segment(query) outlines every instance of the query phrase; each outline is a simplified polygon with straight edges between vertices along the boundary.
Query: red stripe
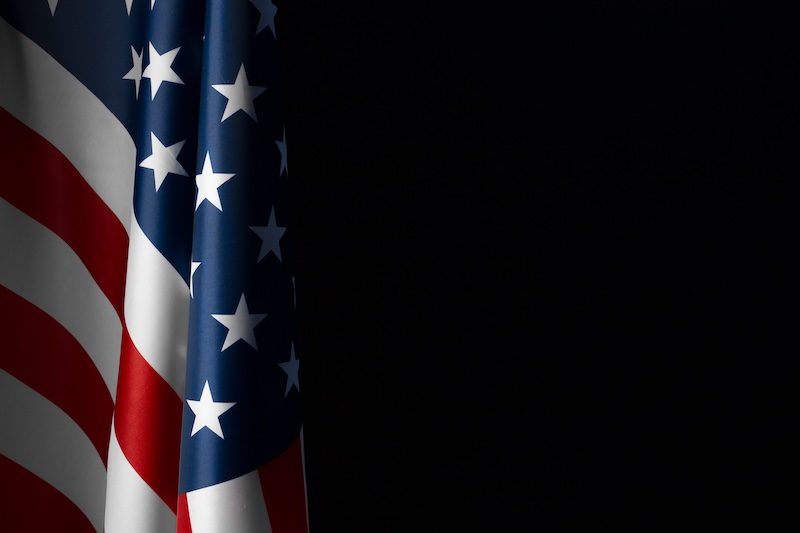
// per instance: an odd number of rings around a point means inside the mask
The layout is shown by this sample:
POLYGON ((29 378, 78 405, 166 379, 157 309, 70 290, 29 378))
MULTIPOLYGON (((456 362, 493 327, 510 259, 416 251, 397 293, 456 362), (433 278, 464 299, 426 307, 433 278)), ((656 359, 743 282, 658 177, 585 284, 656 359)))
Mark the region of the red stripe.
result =
POLYGON ((0 367, 33 389, 59 407, 78 424, 91 441, 105 464, 107 457, 114 403, 110 393, 97 368, 77 340, 56 321, 31 303, 0 285, 0 367))
POLYGON ((123 453, 140 476, 173 511, 177 512, 178 479, 182 402, 167 382, 151 367, 134 346, 125 327, 123 333, 115 419, 115 431, 123 453))
POLYGON ((0 526, 0 530, 10 532, 36 531, 58 533, 94 533, 94 528, 85 515, 63 494, 32 473, 0 454, 0 526))
POLYGON ((259 468, 259 478, 273 533, 308 533, 303 469, 300 436, 282 455, 259 468))
POLYGON ((177 533, 192 533, 191 525, 188 507, 188 502, 186 493, 182 493, 178 498, 177 527, 177 533))
POLYGON ((124 285, 127 258, 128 238, 123 225, 72 165, 67 158, 46 140, 0 107, 0 159, 3 163, 3 177, 0 181, 0 196, 54 232, 74 250, 118 313, 122 318, 124 285))

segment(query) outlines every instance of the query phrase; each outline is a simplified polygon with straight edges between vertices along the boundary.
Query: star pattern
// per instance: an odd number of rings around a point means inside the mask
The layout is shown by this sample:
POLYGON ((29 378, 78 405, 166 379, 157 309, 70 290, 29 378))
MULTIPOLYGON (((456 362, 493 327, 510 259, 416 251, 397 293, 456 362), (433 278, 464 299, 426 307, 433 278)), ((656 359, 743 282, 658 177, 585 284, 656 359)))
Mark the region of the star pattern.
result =
POLYGON ((279 367, 287 374, 287 381, 285 391, 285 395, 287 397, 293 386, 300 392, 299 375, 299 371, 300 361, 295 356, 294 343, 292 343, 290 359, 286 362, 278 363, 279 367))
POLYGON ((135 84, 135 93, 137 100, 138 98, 140 84, 142 77, 143 49, 141 53, 137 53, 134 47, 131 45, 131 51, 133 66, 123 78, 127 80, 133 80, 135 84))
POLYGON ((255 349, 258 349, 255 337, 254 328, 262 321, 266 318, 267 314, 250 314, 246 301, 244 293, 242 294, 234 314, 211 314, 213 318, 228 329, 221 351, 225 350, 239 340, 243 340, 255 349))
POLYGON ((187 404, 195 416, 191 432, 191 436, 195 436, 202 428, 207 428, 224 440, 223 431, 219 419, 220 416, 236 405, 236 402, 215 402, 211 392, 208 380, 206 380, 199 400, 195 400, 187 399, 187 404))
POLYGON ((215 173, 213 169, 210 154, 207 152, 201 174, 196 176, 196 182, 198 191, 195 209, 199 208, 202 202, 206 200, 214 206, 221 212, 223 209, 218 189, 220 186, 236 175, 233 173, 215 173))
MULTIPOLYGON (((226 481, 223 477, 252 461, 255 467, 296 440, 303 422, 300 410, 300 364, 293 340, 296 303, 295 278, 283 259, 287 228, 278 224, 278 210, 285 225, 285 179, 288 174, 286 127, 283 122, 275 61, 277 10, 274 0, 223 1, 217 6, 231 24, 212 25, 204 36, 203 15, 190 0, 138 0, 124 0, 128 17, 116 3, 115 17, 148 31, 131 33, 113 53, 130 46, 131 62, 127 64, 127 50, 114 77, 127 102, 126 128, 137 134, 135 190, 146 236, 184 277, 190 297, 186 384, 181 451, 212 465, 231 465, 214 471, 181 464, 181 493, 226 481), (180 221, 182 205, 195 193, 195 209, 180 221), (213 68, 201 73, 200 54, 213 68), (194 184, 180 176, 195 176, 194 184), (134 93, 131 99, 129 81, 133 83, 134 93), (275 390, 262 389, 268 382, 275 390)), ((49 0, 53 14, 59 0, 49 0)), ((47 17, 41 5, 40 16, 47 17)))
POLYGON ((250 228, 262 241, 257 262, 259 262, 271 252, 273 252, 280 262, 282 260, 280 246, 280 240, 287 229, 277 225, 275 217, 275 210, 271 209, 269 220, 267 226, 251 226, 250 228))
POLYGON ((58 2, 58 0, 48 0, 49 7, 51 12, 51 15, 54 15, 58 2))
POLYGON ((193 291, 193 278, 196 271, 200 266, 202 262, 191 261, 190 273, 189 284, 190 298, 194 298, 193 291))
POLYGON ((177 47, 161 55, 151 43, 149 43, 149 63, 143 72, 142 77, 151 79, 151 100, 154 99, 162 83, 167 82, 183 85, 184 83, 171 67, 181 47, 177 47))
POLYGON ((185 176, 189 176, 185 170, 177 160, 177 157, 186 141, 181 141, 170 146, 165 147, 152 131, 150 134, 151 139, 152 151, 151 155, 142 161, 139 166, 143 168, 152 169, 154 174, 155 184, 155 190, 158 191, 162 184, 168 173, 185 176))
POLYGON ((256 31, 256 35, 266 28, 270 28, 274 36, 276 35, 275 30, 275 16, 277 12, 277 7, 273 4, 271 0, 249 0, 256 8, 260 14, 256 31))
POLYGON ((256 109, 255 111, 254 99, 266 90, 264 87, 252 86, 249 83, 244 66, 242 63, 233 84, 215 84, 211 87, 228 99, 220 122, 224 122, 228 118, 238 111, 243 111, 250 116, 253 120, 257 122, 256 109))
POLYGON ((283 139, 274 141, 279 151, 281 158, 279 174, 282 175, 286 172, 288 172, 287 153, 287 149, 285 139, 285 128, 284 126, 282 138, 283 139))

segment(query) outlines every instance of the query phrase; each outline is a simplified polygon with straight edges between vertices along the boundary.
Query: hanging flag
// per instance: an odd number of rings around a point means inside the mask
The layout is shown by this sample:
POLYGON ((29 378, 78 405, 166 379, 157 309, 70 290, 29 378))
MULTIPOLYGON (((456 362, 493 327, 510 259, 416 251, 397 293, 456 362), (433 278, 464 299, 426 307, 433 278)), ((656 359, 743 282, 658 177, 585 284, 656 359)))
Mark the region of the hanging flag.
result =
POLYGON ((287 191, 287 157, 281 95, 275 5, 268 0, 3 0, 0 4, 0 400, 0 514, 3 530, 141 532, 308 532, 304 473, 298 349, 294 341, 294 285, 287 191))

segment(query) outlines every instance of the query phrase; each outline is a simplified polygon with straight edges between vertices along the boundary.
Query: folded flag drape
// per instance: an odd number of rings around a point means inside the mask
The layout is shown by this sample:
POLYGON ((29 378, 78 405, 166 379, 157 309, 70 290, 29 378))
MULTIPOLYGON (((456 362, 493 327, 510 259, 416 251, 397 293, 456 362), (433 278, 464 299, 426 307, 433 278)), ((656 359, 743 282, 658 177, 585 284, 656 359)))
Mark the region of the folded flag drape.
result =
POLYGON ((300 352, 295 341, 295 285, 289 219, 287 151, 280 76, 278 8, 269 0, 0 0, 0 406, 0 531, 210 532, 308 532, 300 391, 300 352))

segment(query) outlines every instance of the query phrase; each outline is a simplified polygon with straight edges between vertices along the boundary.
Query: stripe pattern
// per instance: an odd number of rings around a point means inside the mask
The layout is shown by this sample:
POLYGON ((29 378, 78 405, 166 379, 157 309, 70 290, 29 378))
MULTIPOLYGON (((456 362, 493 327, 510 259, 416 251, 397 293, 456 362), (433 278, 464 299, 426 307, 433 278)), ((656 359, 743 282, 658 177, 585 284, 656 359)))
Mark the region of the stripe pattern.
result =
POLYGON ((141 54, 142 70, 138 89, 134 88, 137 121, 133 213, 130 225, 122 343, 119 367, 119 379, 109 460, 105 523, 106 533, 145 531, 176 531, 180 430, 186 358, 189 292, 187 278, 190 254, 193 187, 184 175, 173 173, 178 168, 185 168, 184 174, 193 172, 190 143, 174 158, 179 166, 170 168, 173 172, 163 175, 158 164, 150 164, 158 148, 153 136, 169 144, 193 137, 193 116, 196 112, 196 100, 190 96, 197 92, 199 64, 183 60, 197 56, 201 41, 200 15, 186 1, 172 1, 170 6, 156 5, 145 13, 132 11, 131 18, 143 20, 141 32, 132 39, 130 54, 141 54), (159 63, 161 69, 173 73, 180 83, 160 80, 164 73, 156 71, 158 58, 176 50, 173 64, 159 63), (171 9, 170 16, 163 16, 165 8, 171 9))
MULTIPOLYGON (((205 173, 204 163, 223 114, 228 125, 265 124, 258 134, 225 149, 249 159, 247 173, 266 172, 274 184, 286 178, 285 142, 277 97, 246 103, 247 87, 265 85, 276 95, 275 6, 268 0, 226 2, 69 0, 13 0, 0 4, 0 376, 0 424, 0 515, 11 530, 136 532, 199 531, 270 531, 292 533, 308 530, 298 399, 293 399, 278 440, 261 448, 250 468, 201 487, 192 484, 191 461, 181 457, 193 418, 184 397, 198 398, 191 384, 190 303, 199 287, 205 299, 215 281, 192 246, 200 240, 213 247, 213 235, 198 238, 195 207, 202 201, 192 176, 205 173), (270 63, 258 83, 216 70, 229 60, 214 56, 220 43, 243 65, 270 63), (214 92, 220 116, 196 118, 208 94, 214 92), (241 39, 227 39, 215 25, 222 19, 241 26, 241 39), (31 501, 47 506, 48 514, 31 510, 31 501), (204 281, 190 290, 195 273, 204 281), (260 149, 266 158, 252 157, 260 149)), ((270 327, 283 328, 279 349, 259 337, 274 353, 270 378, 276 401, 300 392, 298 381, 291 390, 287 370, 295 360, 290 313, 270 327)), ((264 263, 281 268, 283 301, 293 301, 293 279, 284 265, 290 255, 283 240, 264 263)), ((237 243, 249 254, 263 234, 255 229, 273 227, 275 214, 264 213, 249 234, 252 241, 237 243)), ((272 210, 282 201, 285 186, 269 186, 272 210)), ((230 211, 241 201, 223 193, 215 199, 230 211)), ((207 197, 201 212, 214 208, 214 197, 207 197)), ((285 212, 277 211, 277 223, 285 220, 285 212)))
POLYGON ((0 188, 0 378, 1 414, 0 459, 3 526, 15 530, 70 531, 99 531, 103 528, 109 434, 117 388, 119 353, 122 331, 122 304, 133 176, 134 143, 127 131, 97 96, 58 63, 44 49, 8 22, 5 11, 0 19, 0 160, 3 166, 0 188), (31 502, 36 502, 37 510, 29 513, 31 502), (95 157, 95 151, 113 155, 95 157), (59 104, 68 97, 71 106, 59 104))

